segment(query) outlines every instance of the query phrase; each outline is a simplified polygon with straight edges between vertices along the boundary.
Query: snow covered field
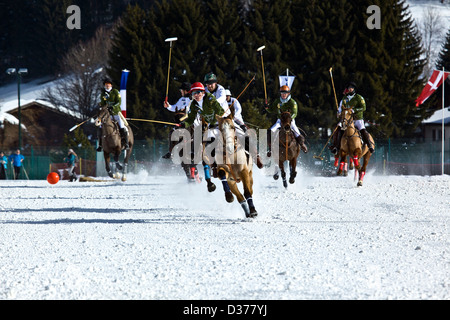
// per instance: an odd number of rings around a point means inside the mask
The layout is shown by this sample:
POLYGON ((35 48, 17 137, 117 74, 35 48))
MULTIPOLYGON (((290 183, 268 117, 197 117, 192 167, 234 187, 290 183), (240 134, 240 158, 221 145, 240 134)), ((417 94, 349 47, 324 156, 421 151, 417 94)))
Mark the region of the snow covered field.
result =
POLYGON ((257 168, 255 174, 254 201, 260 215, 254 220, 246 220, 238 203, 225 203, 220 183, 215 193, 208 193, 205 184, 187 184, 184 176, 154 176, 145 172, 129 176, 128 182, 75 182, 61 181, 54 186, 42 181, 0 181, 0 300, 98 299, 153 300, 302 300, 317 299, 321 300, 450 299, 450 176, 376 176, 368 171, 364 187, 356 187, 352 174, 347 177, 316 177, 300 172, 295 184, 284 190, 280 180, 275 181, 257 168))

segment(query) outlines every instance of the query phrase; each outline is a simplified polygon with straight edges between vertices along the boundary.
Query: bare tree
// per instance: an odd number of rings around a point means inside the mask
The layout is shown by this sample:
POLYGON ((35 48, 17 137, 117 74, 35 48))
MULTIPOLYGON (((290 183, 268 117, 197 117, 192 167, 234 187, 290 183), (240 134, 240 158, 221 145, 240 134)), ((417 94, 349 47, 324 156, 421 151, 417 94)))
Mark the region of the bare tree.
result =
POLYGON ((422 38, 424 48, 424 52, 427 60, 427 63, 424 68, 424 74, 426 77, 430 76, 432 72, 435 67, 445 30, 444 29, 444 25, 442 21, 442 17, 440 13, 436 8, 432 7, 428 7, 424 12, 423 19, 419 22, 419 26, 422 38))
POLYGON ((48 101, 60 109, 65 109, 80 115, 80 118, 85 118, 91 116, 96 107, 100 95, 102 79, 105 75, 105 71, 107 67, 108 53, 111 46, 111 38, 112 30, 100 27, 96 32, 93 38, 86 42, 81 42, 71 49, 61 60, 59 64, 59 68, 62 74, 54 87, 49 88, 45 91, 43 99, 48 101))

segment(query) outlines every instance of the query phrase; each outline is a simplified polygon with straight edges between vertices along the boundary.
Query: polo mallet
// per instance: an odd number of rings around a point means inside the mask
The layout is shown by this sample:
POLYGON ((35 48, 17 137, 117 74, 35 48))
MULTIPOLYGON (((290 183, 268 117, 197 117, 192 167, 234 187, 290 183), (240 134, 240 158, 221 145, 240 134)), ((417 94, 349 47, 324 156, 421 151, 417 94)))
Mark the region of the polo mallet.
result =
POLYGON ((165 124, 171 125, 178 126, 178 124, 170 122, 167 122, 155 120, 142 119, 130 118, 125 118, 126 120, 135 121, 140 121, 149 122, 165 124))
POLYGON ((332 72, 332 67, 330 67, 329 71, 330 73, 332 84, 333 89, 334 93, 335 100, 337 108, 337 110, 339 109, 336 93, 334 83, 332 72))
POLYGON ((246 91, 249 86, 254 80, 256 76, 256 73, 253 77, 245 87, 242 91, 235 99, 225 112, 226 112, 233 107, 235 101, 239 99, 244 92, 246 91))
POLYGON ((165 39, 165 42, 170 42, 169 59, 168 69, 167 84, 166 93, 165 102, 169 101, 168 100, 168 96, 169 82, 170 66, 171 60, 172 42, 175 41, 177 41, 177 37, 172 37, 174 38, 169 38, 165 39))
MULTIPOLYGON (((333 91, 334 91, 334 95, 337 108, 337 110, 339 109, 338 105, 336 92, 335 89, 333 77, 332 72, 332 67, 330 67, 329 71, 331 76, 333 91)), ((338 127, 337 125, 332 134, 329 138, 324 147, 319 155, 319 156, 313 156, 313 158, 321 160, 324 160, 324 158, 320 156, 333 135, 336 130, 338 127)))
POLYGON ((69 132, 71 132, 79 127, 94 117, 90 117, 92 118, 89 118, 81 123, 76 125, 70 129, 69 128, 69 132))
POLYGON ((314 155, 313 158, 321 160, 324 160, 324 158, 320 156, 329 142, 331 138, 334 134, 336 130, 339 126, 336 126, 336 127, 333 132, 328 139, 320 153, 319 156, 314 155))
POLYGON ((264 85, 265 99, 265 104, 267 104, 267 97, 266 88, 265 75, 264 71, 263 56, 262 50, 266 47, 264 46, 262 46, 257 49, 257 52, 258 50, 261 54, 261 57, 262 69, 264 85))

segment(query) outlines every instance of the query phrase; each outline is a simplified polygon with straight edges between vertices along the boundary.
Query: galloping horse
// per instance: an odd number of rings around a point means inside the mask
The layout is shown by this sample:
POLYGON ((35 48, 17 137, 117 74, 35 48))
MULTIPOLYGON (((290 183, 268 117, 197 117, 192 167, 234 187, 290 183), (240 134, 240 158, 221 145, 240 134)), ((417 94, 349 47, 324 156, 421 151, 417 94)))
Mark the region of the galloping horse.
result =
POLYGON ((119 170, 122 170, 122 181, 126 181, 126 177, 128 165, 128 161, 130 157, 134 143, 134 136, 131 127, 127 125, 129 145, 129 149, 125 150, 124 162, 123 167, 119 161, 119 156, 124 149, 119 130, 119 126, 117 122, 113 121, 107 107, 101 107, 97 114, 95 124, 97 126, 101 126, 102 134, 101 136, 102 140, 102 145, 105 162, 105 168, 108 174, 112 178, 120 178, 119 170), (116 166, 116 173, 113 174, 110 167, 110 155, 112 152, 116 166))
POLYGON ((247 218, 252 218, 257 216, 257 212, 253 203, 252 195, 253 193, 253 178, 252 173, 253 161, 250 154, 246 154, 244 146, 240 144, 235 134, 235 127, 231 116, 225 118, 217 117, 219 127, 223 140, 219 139, 218 148, 215 156, 217 164, 217 171, 219 179, 221 179, 225 194, 226 201, 230 203, 234 201, 233 193, 241 205, 247 218), (237 183, 242 182, 244 192, 243 196, 239 190, 237 183), (223 150, 222 154, 219 150, 223 150))
MULTIPOLYGON (((359 174, 359 178, 357 186, 362 186, 367 166, 372 155, 369 151, 367 145, 363 145, 359 131, 354 126, 352 109, 347 109, 343 108, 341 115, 342 130, 345 130, 341 140, 341 144, 339 154, 341 163, 337 175, 347 175, 347 154, 353 159, 354 165, 359 174), (363 158, 363 163, 361 167, 360 159, 363 158)), ((369 133, 369 137, 374 147, 375 145, 373 138, 369 133)))
MULTIPOLYGON (((292 120, 290 112, 283 112, 280 117, 281 127, 278 134, 279 144, 279 149, 278 168, 280 169, 284 187, 287 188, 288 186, 286 178, 286 173, 284 167, 285 160, 289 162, 290 174, 289 183, 291 184, 295 183, 297 159, 300 152, 300 148, 291 129, 291 122, 292 120)), ((276 181, 279 177, 279 173, 277 168, 273 177, 276 181)))

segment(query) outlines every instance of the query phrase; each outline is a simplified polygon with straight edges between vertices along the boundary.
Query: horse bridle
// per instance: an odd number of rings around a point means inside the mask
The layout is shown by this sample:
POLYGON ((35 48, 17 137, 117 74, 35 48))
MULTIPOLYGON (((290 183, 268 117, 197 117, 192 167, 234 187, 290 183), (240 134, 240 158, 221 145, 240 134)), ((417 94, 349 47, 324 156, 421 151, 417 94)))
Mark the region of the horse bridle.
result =
MULTIPOLYGON (((95 123, 96 126, 105 125, 105 126, 108 125, 106 121, 104 119, 111 116, 106 106, 100 109, 96 120, 95 123), (105 114, 101 115, 102 111, 105 114), (106 111, 106 112, 103 111, 107 110, 106 111)), ((106 137, 113 135, 114 132, 117 131, 117 127, 114 124, 114 122, 111 118, 111 124, 110 124, 113 128, 112 132, 108 135, 103 136, 106 137)))
MULTIPOLYGON (((238 182, 240 181, 235 174, 231 166, 232 165, 228 163, 227 165, 232 176, 235 181, 238 182)), ((238 143, 237 136, 235 135, 233 140, 234 146, 234 153, 236 153, 238 147, 237 144, 238 143)), ((235 127, 233 122, 231 119, 229 126, 229 127, 231 130, 235 130, 235 127)), ((226 158, 226 144, 224 144, 223 147, 223 154, 226 158)), ((222 124, 222 128, 223 130, 223 125, 225 124, 222 124)), ((220 131, 222 131, 221 129, 220 131)), ((220 130, 220 127, 219 128, 220 130)))
MULTIPOLYGON (((347 120, 344 113, 344 115, 342 118, 341 123, 342 121, 342 130, 346 132, 347 128, 353 124, 353 128, 354 132, 348 137, 351 137, 355 135, 358 131, 354 126, 354 122, 353 115, 351 112, 349 120, 348 118, 347 120)), ((343 110, 343 112, 347 113, 347 112, 351 111, 351 108, 346 109, 345 107, 343 110)))

